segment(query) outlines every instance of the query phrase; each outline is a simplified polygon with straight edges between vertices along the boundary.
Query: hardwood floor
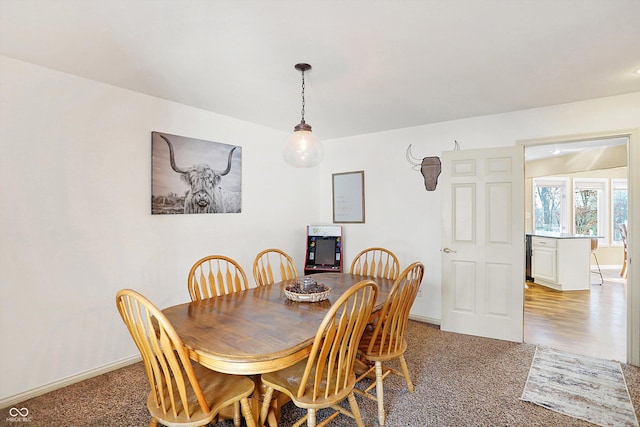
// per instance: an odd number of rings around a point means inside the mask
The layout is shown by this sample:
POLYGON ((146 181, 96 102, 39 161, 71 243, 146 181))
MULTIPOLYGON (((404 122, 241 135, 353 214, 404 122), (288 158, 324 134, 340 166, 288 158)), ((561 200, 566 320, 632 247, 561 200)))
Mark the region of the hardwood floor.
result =
POLYGON ((620 269, 603 269, 604 285, 599 285, 600 277, 592 273, 592 283, 590 291, 558 291, 529 282, 526 283, 525 294, 525 313, 524 334, 526 343, 551 346, 560 350, 596 357, 626 362, 626 281, 619 277, 620 269))

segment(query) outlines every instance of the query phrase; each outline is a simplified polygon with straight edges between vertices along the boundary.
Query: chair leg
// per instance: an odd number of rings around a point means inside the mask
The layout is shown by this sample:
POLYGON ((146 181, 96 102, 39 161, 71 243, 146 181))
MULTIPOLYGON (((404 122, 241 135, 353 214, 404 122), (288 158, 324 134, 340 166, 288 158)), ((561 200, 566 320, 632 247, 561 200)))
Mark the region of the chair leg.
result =
POLYGON ((264 394, 263 399, 262 405, 258 422, 260 426, 265 425, 269 413, 270 405, 272 397, 274 390, 272 387, 267 387, 267 388, 264 394))
POLYGON ((405 378, 409 392, 412 393, 414 392, 414 386, 411 380, 410 375, 406 361, 403 355, 401 355, 399 359, 403 374, 405 378))
POLYGON ((276 418, 275 414, 271 411, 268 416, 267 419, 266 423, 263 425, 270 427, 277 427, 278 425, 278 421, 276 418))
POLYGON ((308 411, 307 426, 310 427, 315 427, 316 425, 316 410, 312 408, 309 408, 308 411))
POLYGON ((594 252, 592 252, 593 255, 596 262, 596 263, 598 270, 599 276, 600 274, 601 281, 600 285, 603 285, 604 281, 603 277, 599 264, 596 253, 594 252))
POLYGON ((256 427, 256 425, 251 408, 251 406, 247 397, 245 397, 241 399, 240 404, 242 408, 242 413, 245 419, 247 427, 256 427))
POLYGON ((380 361, 375 361, 376 385, 376 390, 378 409, 378 420, 380 425, 383 426, 385 422, 384 399, 383 377, 382 364, 380 361))
POLYGON ((351 412, 353 415, 355 419, 356 423, 358 427, 364 427, 364 425, 357 401, 356 402, 355 396, 353 392, 351 392, 348 397, 349 405, 350 403, 351 412))
POLYGON ((234 424, 234 427, 240 427, 241 423, 240 404, 239 402, 234 402, 233 404, 234 416, 233 420, 234 424))

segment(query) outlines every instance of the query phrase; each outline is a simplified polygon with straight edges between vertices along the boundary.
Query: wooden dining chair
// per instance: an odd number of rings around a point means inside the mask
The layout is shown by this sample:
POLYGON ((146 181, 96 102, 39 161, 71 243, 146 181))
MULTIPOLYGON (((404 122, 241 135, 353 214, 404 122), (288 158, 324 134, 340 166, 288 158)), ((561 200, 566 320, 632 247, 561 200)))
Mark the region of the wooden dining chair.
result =
POLYGON ((363 390, 353 389, 358 393, 377 402, 378 406, 378 420, 380 425, 384 425, 385 419, 383 381, 390 373, 401 374, 397 371, 382 364, 395 359, 399 360, 403 375, 406 381, 409 392, 413 392, 414 388, 404 355, 407 347, 405 336, 410 311, 418 292, 424 273, 423 263, 415 262, 402 271, 394 283, 382 309, 374 324, 369 326, 365 331, 359 345, 359 361, 370 367, 358 376, 357 381, 361 382, 365 378, 371 378, 371 374, 375 371, 375 381, 363 390), (369 393, 375 386, 376 397, 369 393))
POLYGON ((253 268, 253 275, 257 286, 261 286, 298 277, 297 270, 291 257, 286 253, 279 249, 271 248, 258 253, 254 261, 253 268))
POLYGON ((156 426, 160 423, 165 426, 203 426, 217 419, 221 409, 233 405, 234 426, 239 427, 241 423, 240 406, 248 427, 256 427, 248 398, 254 392, 255 383, 247 377, 223 374, 213 371, 191 361, 187 350, 172 326, 160 310, 140 293, 130 289, 123 289, 116 294, 116 304, 119 312, 141 354, 151 390, 147 400, 147 407, 151 415, 150 426, 156 426))
POLYGON ((622 268, 620 273, 620 277, 627 279, 628 252, 627 241, 627 227, 624 223, 619 225, 621 235, 623 244, 623 261, 622 268))
POLYGON ((288 395, 296 406, 307 409, 307 414, 293 425, 300 426, 306 420, 309 427, 316 427, 316 410, 323 408, 331 408, 335 410, 319 425, 324 426, 341 413, 355 419, 358 426, 363 427, 363 421, 353 391, 356 379, 354 367, 359 342, 375 303, 378 291, 375 283, 370 280, 364 280, 353 286, 339 297, 326 314, 317 331, 308 358, 290 367, 275 372, 263 374, 261 378, 266 389, 260 415, 260 423, 264 423, 269 412, 270 402, 274 389, 288 395), (344 399, 348 399, 350 411, 339 405, 344 399))
POLYGON ((400 266, 396 255, 391 251, 387 249, 379 247, 372 247, 363 250, 355 256, 351 264, 349 273, 354 274, 368 276, 379 278, 386 278, 394 280, 397 278, 400 271, 400 266))
POLYGON ((221 255, 211 255, 198 260, 192 267, 188 276, 188 288, 191 299, 193 301, 214 297, 248 289, 248 280, 246 274, 240 265, 234 260, 228 257, 221 255))

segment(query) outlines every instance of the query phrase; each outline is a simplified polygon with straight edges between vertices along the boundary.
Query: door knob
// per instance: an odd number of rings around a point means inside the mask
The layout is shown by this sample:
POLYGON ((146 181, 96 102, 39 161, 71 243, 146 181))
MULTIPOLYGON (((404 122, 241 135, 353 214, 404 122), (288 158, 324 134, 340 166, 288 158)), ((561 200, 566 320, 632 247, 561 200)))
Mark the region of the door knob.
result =
POLYGON ((445 247, 446 248, 442 249, 442 252, 447 253, 455 253, 458 251, 445 247))

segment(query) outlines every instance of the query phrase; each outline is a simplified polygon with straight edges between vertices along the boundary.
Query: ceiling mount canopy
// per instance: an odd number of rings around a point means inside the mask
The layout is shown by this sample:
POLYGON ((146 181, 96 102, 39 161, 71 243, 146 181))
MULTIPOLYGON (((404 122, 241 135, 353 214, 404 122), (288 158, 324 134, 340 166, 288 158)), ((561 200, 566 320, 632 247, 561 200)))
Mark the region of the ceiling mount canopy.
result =
POLYGON ((284 148, 283 155, 286 162, 292 166, 297 167, 312 167, 317 165, 323 160, 323 148, 319 139, 312 132, 312 127, 305 122, 305 86, 304 73, 311 69, 311 65, 304 63, 299 63, 295 65, 295 69, 301 72, 302 78, 302 98, 301 121, 294 128, 294 133, 288 137, 284 148))

